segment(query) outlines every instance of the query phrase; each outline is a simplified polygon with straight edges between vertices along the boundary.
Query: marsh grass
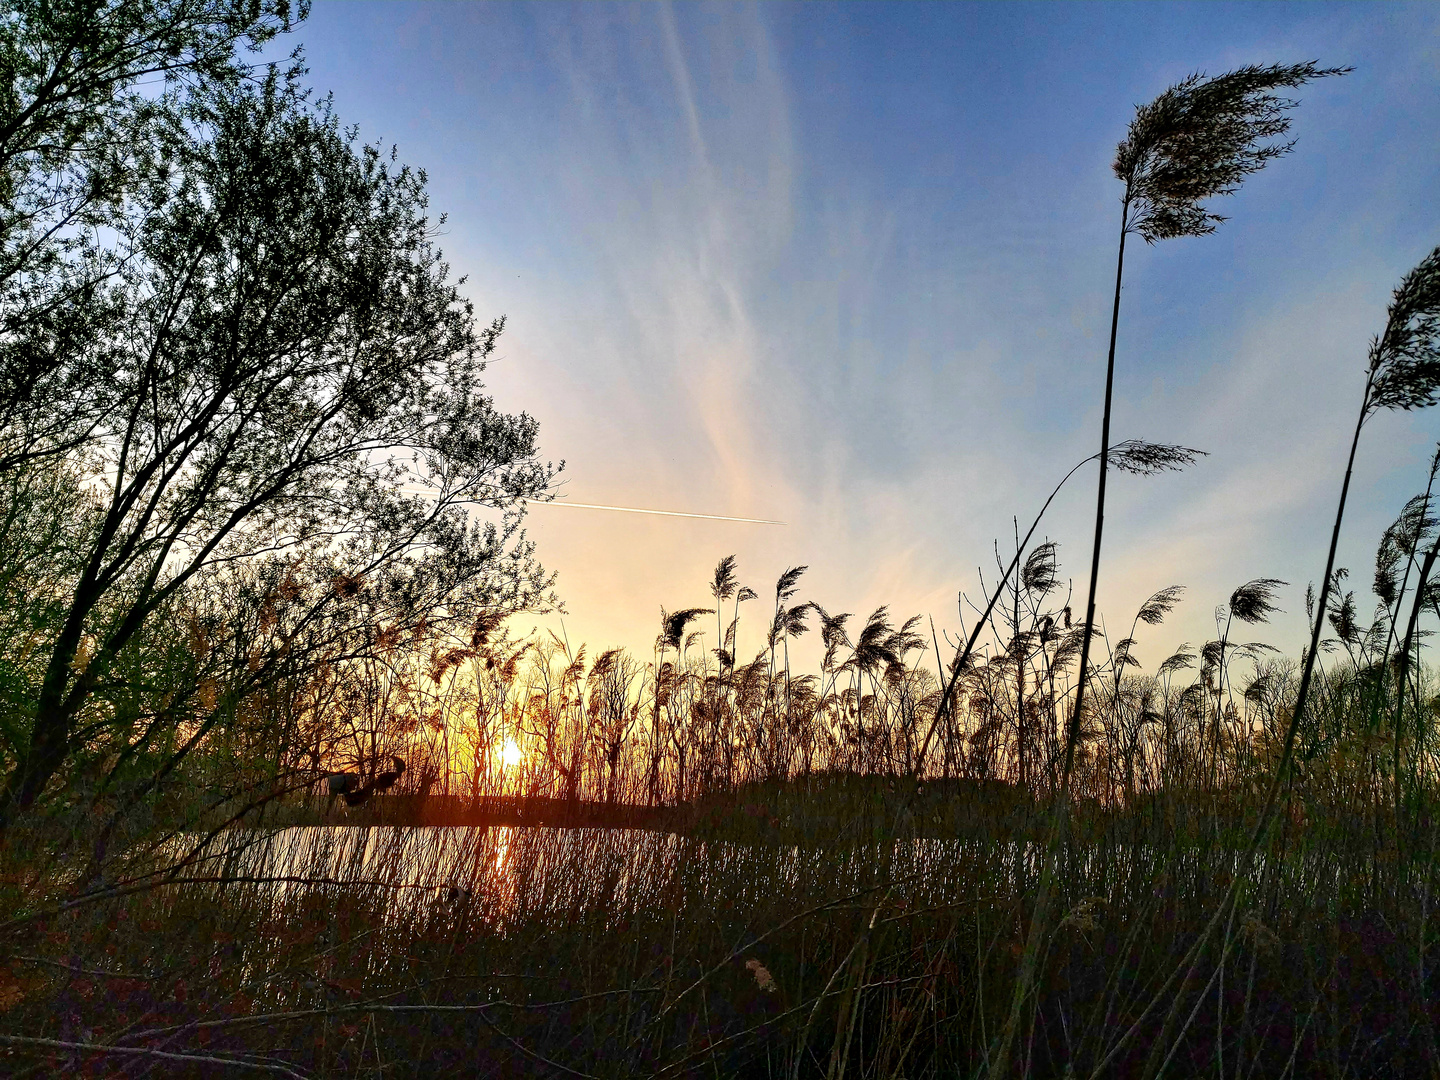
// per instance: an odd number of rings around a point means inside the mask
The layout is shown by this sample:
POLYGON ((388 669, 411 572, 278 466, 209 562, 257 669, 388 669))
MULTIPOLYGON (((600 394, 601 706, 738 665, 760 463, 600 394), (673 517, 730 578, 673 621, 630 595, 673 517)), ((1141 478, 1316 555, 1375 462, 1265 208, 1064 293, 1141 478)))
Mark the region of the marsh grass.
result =
MULTIPOLYGON (((1005 781, 930 781, 911 793, 906 778, 834 772, 756 782, 694 803, 687 831, 373 826, 233 828, 219 832, 173 881, 6 926, 8 957, 1 989, 8 1068, 16 1074, 396 1076, 970 1076, 985 1072, 987 1048, 1005 1022, 1046 848, 1047 800, 1005 781)), ((1166 1046, 1166 1075, 1423 1075, 1419 1012, 1428 1007, 1432 966, 1423 957, 1419 999, 1395 976, 1418 961, 1411 944, 1435 878, 1428 857, 1400 863, 1354 792, 1366 775, 1363 740, 1318 753, 1292 785, 1285 822, 1251 872, 1242 917, 1198 959, 1202 993, 1190 996, 1186 1028, 1166 1046)), ((1239 782, 1212 788, 1151 787, 1131 802, 1077 799, 1073 842, 1058 857, 1057 928, 1041 961, 1033 1027, 1022 1042, 1024 1068, 1033 1076, 1131 1075, 1146 1063, 1160 1030, 1148 1000, 1187 953, 1239 870, 1259 796, 1239 782), (1120 1035, 1140 1026, 1113 1058, 1120 1035)), ((1332 710, 1360 708, 1359 683, 1343 672, 1321 679, 1319 700, 1332 710)), ((168 869, 201 838, 185 833, 149 858, 168 869)))
MULTIPOLYGON (((92 839, 111 819, 79 799, 4 849, 0 1058, 15 1075, 594 1076, 938 1077, 996 1075, 994 1049, 1012 1014, 1042 878, 1050 866, 1055 914, 1025 993, 1032 1006, 1014 1041, 1013 1072, 1030 1076, 1430 1076, 1431 1038, 1437 696, 1427 667, 1385 665, 1385 644, 1409 618, 1398 596, 1367 630, 1343 597, 1326 614, 1334 633, 1316 666, 1307 713, 1295 724, 1299 665, 1248 639, 1273 609, 1278 583, 1262 578, 1232 591, 1212 642, 1178 650, 1148 675, 1136 661, 1181 594, 1170 587, 1150 598, 1095 672, 1073 762, 1064 843, 1052 841, 1079 628, 1066 627, 1054 544, 1017 556, 988 643, 946 674, 955 688, 946 696, 909 627, 880 609, 849 640, 842 619, 819 611, 827 648, 818 675, 787 667, 780 639, 746 665, 669 634, 664 662, 612 681, 624 657, 607 652, 588 665, 560 643, 517 653, 503 640, 486 672, 488 739, 530 737, 524 772, 485 788, 473 773, 408 769, 400 787, 352 809, 319 798, 304 769, 269 773, 224 793, 171 786, 96 859, 92 839), (1392 796, 1396 738, 1405 764, 1403 837, 1392 796), (1404 731, 1391 729, 1397 688, 1407 696, 1404 731), (1275 828, 1259 831, 1278 775, 1275 828)), ((409 729, 453 750, 465 730, 409 729)), ((1420 558, 1433 526, 1416 527, 1409 558, 1420 558)), ((423 763, 425 744, 389 745, 378 744, 423 763)))

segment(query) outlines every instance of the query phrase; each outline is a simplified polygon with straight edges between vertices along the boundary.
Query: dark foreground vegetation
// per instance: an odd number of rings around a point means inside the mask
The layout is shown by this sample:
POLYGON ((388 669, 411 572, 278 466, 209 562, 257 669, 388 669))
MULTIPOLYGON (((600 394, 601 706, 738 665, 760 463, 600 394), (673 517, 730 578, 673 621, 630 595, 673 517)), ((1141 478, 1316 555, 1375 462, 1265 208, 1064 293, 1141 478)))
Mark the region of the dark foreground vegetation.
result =
MULTIPOLYGON (((976 1074, 1006 1014, 1043 853, 1047 808, 1014 796, 1003 820, 949 798, 907 800, 896 784, 873 778, 821 778, 748 787, 733 810, 692 819, 693 833, 543 828, 425 829, 379 826, 227 833, 176 875, 174 855, 157 859, 172 883, 146 889, 139 867, 81 905, 36 911, 10 946, 6 1031, 52 1040, 10 1058, 42 1073, 87 1067, 99 1075, 152 1068, 166 1075, 217 1075, 219 1057, 302 1075, 827 1075, 899 1076, 976 1074), (125 1052, 177 1055, 132 1060, 125 1052)), ((1025 1050, 1032 1075, 1064 1075, 1067 1066, 1134 1076, 1163 1048, 1171 1075, 1196 1075, 1224 1062, 1246 1075, 1424 1075, 1435 966, 1425 949, 1423 874, 1405 878, 1396 844, 1377 845, 1376 820, 1296 790, 1240 916, 1197 958, 1182 1029, 1163 1033, 1164 986, 1230 885, 1249 825, 1236 792, 1146 798, 1131 810, 1085 807, 1058 869, 1063 916, 1050 941, 1025 1050)), ((1315 791, 1346 782, 1337 760, 1312 777, 1315 791)))
MULTIPOLYGON (((1198 450, 1110 438, 1113 332, 1100 450, 1091 580, 1079 617, 1063 583, 1056 544, 1019 531, 957 640, 881 608, 863 619, 800 598, 804 567, 788 569, 763 597, 723 558, 698 605, 664 614, 651 658, 510 635, 508 616, 547 608, 552 586, 520 529, 524 499, 545 498, 555 470, 539 459, 533 420, 498 411, 479 380, 503 324, 480 325, 433 244, 423 178, 349 132, 302 84, 300 60, 267 69, 248 61, 305 14, 280 0, 35 1, 3 5, 0 99, 0 1067, 9 1075, 1032 1077, 1440 1076, 1434 917, 1439 702, 1423 649, 1440 613, 1434 473, 1379 541, 1368 620, 1334 557, 1351 475, 1346 469, 1327 565, 1306 600, 1314 636, 1293 660, 1257 640, 1286 583, 1259 578, 1219 598, 1215 636, 1145 669, 1139 658, 1184 591, 1160 588, 1112 641, 1094 612, 1107 478, 1186 468, 1198 450), (791 645, 814 630, 822 658, 804 671, 791 645)), ((1289 150, 1286 90, 1341 72, 1298 63, 1189 78, 1138 110, 1114 164, 1123 188, 1114 327, 1127 240, 1204 235, 1221 221, 1204 205, 1289 150)), ((1379 411, 1429 406, 1440 389, 1440 250, 1403 278, 1369 353, 1353 445, 1379 411)))

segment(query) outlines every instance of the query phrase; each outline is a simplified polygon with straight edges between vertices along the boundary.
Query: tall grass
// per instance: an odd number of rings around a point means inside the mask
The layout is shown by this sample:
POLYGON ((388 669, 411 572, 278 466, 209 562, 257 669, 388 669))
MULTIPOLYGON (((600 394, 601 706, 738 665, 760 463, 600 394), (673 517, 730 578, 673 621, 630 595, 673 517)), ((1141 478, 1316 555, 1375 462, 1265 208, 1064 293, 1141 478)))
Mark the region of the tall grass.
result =
MULTIPOLYGON (((769 666, 769 650, 737 666, 685 639, 662 667, 603 652, 592 664, 554 640, 521 649, 501 638, 468 658, 484 679, 431 680, 452 730, 410 730, 408 791, 543 793, 685 804, 674 833, 531 829, 213 828, 125 846, 77 904, 75 860, 57 839, 49 863, 13 848, 7 853, 3 1036, 14 1073, 210 1075, 219 1068, 314 1076, 558 1075, 967 1076, 994 1070, 991 1046, 1009 1017, 1047 849, 1047 821, 1065 763, 1064 702, 1076 675, 1077 627, 1065 628, 1052 545, 1025 556, 985 652, 962 670, 932 765, 915 781, 918 748, 944 694, 922 644, 881 609, 809 674, 769 666), (489 744, 516 737, 531 751, 515 774, 423 768, 426 752, 470 762, 483 728, 489 744)), ((1216 640, 1144 672, 1133 663, 1148 641, 1133 631, 1091 675, 1092 702, 1073 755, 1074 823, 1055 865, 1056 927, 1036 965, 1033 1020, 1017 1037, 1015 1068, 1036 1076, 1137 1074, 1153 1059, 1167 1075, 1419 1075, 1426 1074, 1434 836, 1428 812, 1401 860, 1389 794, 1395 679, 1378 683, 1363 642, 1387 637, 1391 617, 1357 634, 1343 605, 1330 605, 1335 662, 1320 663, 1282 782, 1281 817, 1247 872, 1243 855, 1286 747, 1300 674, 1298 662, 1216 640), (1168 1025, 1152 999, 1182 962, 1195 969, 1178 1023, 1168 1025), (1208 920, 1234 890, 1240 901, 1223 934, 1195 953, 1208 920)), ((1425 667, 1406 674, 1411 719, 1400 736, 1416 806, 1428 807, 1437 767, 1434 690, 1425 667)), ((222 824, 239 806, 170 811, 171 819, 222 824)), ((1229 598, 1235 613, 1264 618, 1254 582, 1229 598)), ((1143 607, 1137 628, 1162 619, 1173 589, 1143 607)))
POLYGON ((1032 1005, 1013 1042, 1012 1070, 1030 1075, 1430 1075, 1432 983, 1437 698, 1415 625, 1435 601, 1427 580, 1436 531, 1422 494, 1383 536, 1376 562, 1396 583, 1368 627, 1345 593, 1312 610, 1332 634, 1304 658, 1285 658, 1253 639, 1279 599, 1272 579, 1243 583, 1226 600, 1216 637, 1143 667, 1181 591, 1163 587, 1126 621, 1126 638, 1101 644, 1070 758, 1070 826, 1057 849, 1048 824, 1064 780, 1081 629, 1067 614, 1057 547, 1021 539, 970 647, 939 673, 916 624, 879 609, 860 621, 788 595, 776 608, 818 621, 825 652, 812 672, 784 663, 785 619, 747 663, 667 617, 654 661, 493 633, 370 658, 284 700, 299 729, 329 734, 246 774, 247 745, 207 744, 98 855, 86 840, 100 825, 85 798, 5 851, 0 1031, 15 1073, 209 1074, 219 1068, 318 1076, 557 1075, 967 1076, 997 1073, 994 1047, 1021 992, 1032 1005), (493 796, 665 806, 664 831, 362 827, 394 809, 443 796, 447 805, 493 796), (326 803, 313 777, 394 752, 410 763, 395 796, 352 810, 326 803), (1056 916, 1027 983, 1022 965, 1047 864, 1056 916), (1303 659, 1314 657, 1309 704, 1296 711, 1303 659), (1393 801, 1395 760, 1403 763, 1404 830, 1393 801), (525 755, 507 767, 498 750, 515 742, 525 755))

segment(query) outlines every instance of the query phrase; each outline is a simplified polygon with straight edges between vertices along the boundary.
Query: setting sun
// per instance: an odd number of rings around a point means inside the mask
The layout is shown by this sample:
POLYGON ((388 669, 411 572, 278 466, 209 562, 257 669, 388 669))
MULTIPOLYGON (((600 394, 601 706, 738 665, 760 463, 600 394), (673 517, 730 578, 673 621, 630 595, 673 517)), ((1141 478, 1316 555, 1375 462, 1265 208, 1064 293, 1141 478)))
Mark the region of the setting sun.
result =
POLYGON ((509 769, 522 763, 524 759, 524 753, 513 738, 507 738, 501 751, 501 761, 502 767, 509 769))

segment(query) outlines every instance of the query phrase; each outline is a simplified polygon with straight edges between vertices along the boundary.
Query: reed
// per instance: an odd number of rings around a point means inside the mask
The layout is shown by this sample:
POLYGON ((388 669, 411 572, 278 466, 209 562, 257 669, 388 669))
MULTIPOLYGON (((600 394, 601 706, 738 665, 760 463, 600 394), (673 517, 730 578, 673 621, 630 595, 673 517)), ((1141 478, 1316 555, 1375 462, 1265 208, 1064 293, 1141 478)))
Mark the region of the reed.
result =
MULTIPOLYGON (((769 670, 769 650, 735 669, 672 634, 662 665, 492 636, 467 660, 487 681, 422 677, 408 699, 424 715, 484 717, 485 733, 458 725, 443 736, 456 764, 484 745, 518 737, 530 752, 522 774, 438 771, 427 798, 468 801, 479 792, 637 803, 656 791, 670 814, 657 829, 385 826, 426 782, 418 768, 344 824, 318 827, 302 769, 278 796, 268 778, 219 805, 174 797, 112 849, 100 878, 76 875, 81 825, 59 816, 25 853, 7 849, 1 1034, 17 1075, 67 1069, 200 1076, 219 1068, 307 1075, 596 1075, 946 1076, 994 1071, 993 1042, 1011 1014, 1067 752, 1063 702, 1077 676, 1077 626, 1065 631, 1056 548, 1032 551, 974 660, 963 668, 933 764, 915 778, 920 743, 942 708, 942 692, 916 633, 877 610, 851 643, 834 620, 818 674, 769 670)), ((1248 873, 1244 862, 1293 725, 1301 665, 1218 637, 1145 673, 1133 628, 1089 674, 1092 705, 1072 756, 1070 840, 1055 858, 1056 925, 1029 989, 1034 1018, 1017 1041, 1017 1066, 1034 1077, 1136 1072, 1158 1055, 1166 1072, 1424 1074, 1429 967, 1398 986, 1393 972, 1415 970, 1417 901, 1434 886, 1433 838, 1398 859, 1369 666, 1340 645, 1350 631, 1342 607, 1331 605, 1336 663, 1318 666, 1283 778, 1282 812, 1248 873), (1181 963, 1195 970, 1181 1025, 1168 1025, 1151 1001, 1181 963), (1232 890, 1245 898, 1225 937, 1196 949, 1232 890)), ((1429 806, 1438 762, 1430 671, 1410 665, 1404 691, 1421 705, 1401 736, 1417 806, 1429 806)), ((369 713, 387 722, 361 741, 421 761, 443 735, 432 726, 369 713)), ((1235 589, 1226 618, 1258 623, 1273 600, 1272 581, 1235 589)), ((1171 587, 1141 606, 1132 626, 1155 625, 1179 599, 1171 587)), ((398 656, 388 672, 362 664, 350 676, 409 685, 398 656)), ((1379 717, 1393 716, 1399 683, 1387 681, 1379 717)), ((369 700, 354 688, 329 700, 369 700)))

